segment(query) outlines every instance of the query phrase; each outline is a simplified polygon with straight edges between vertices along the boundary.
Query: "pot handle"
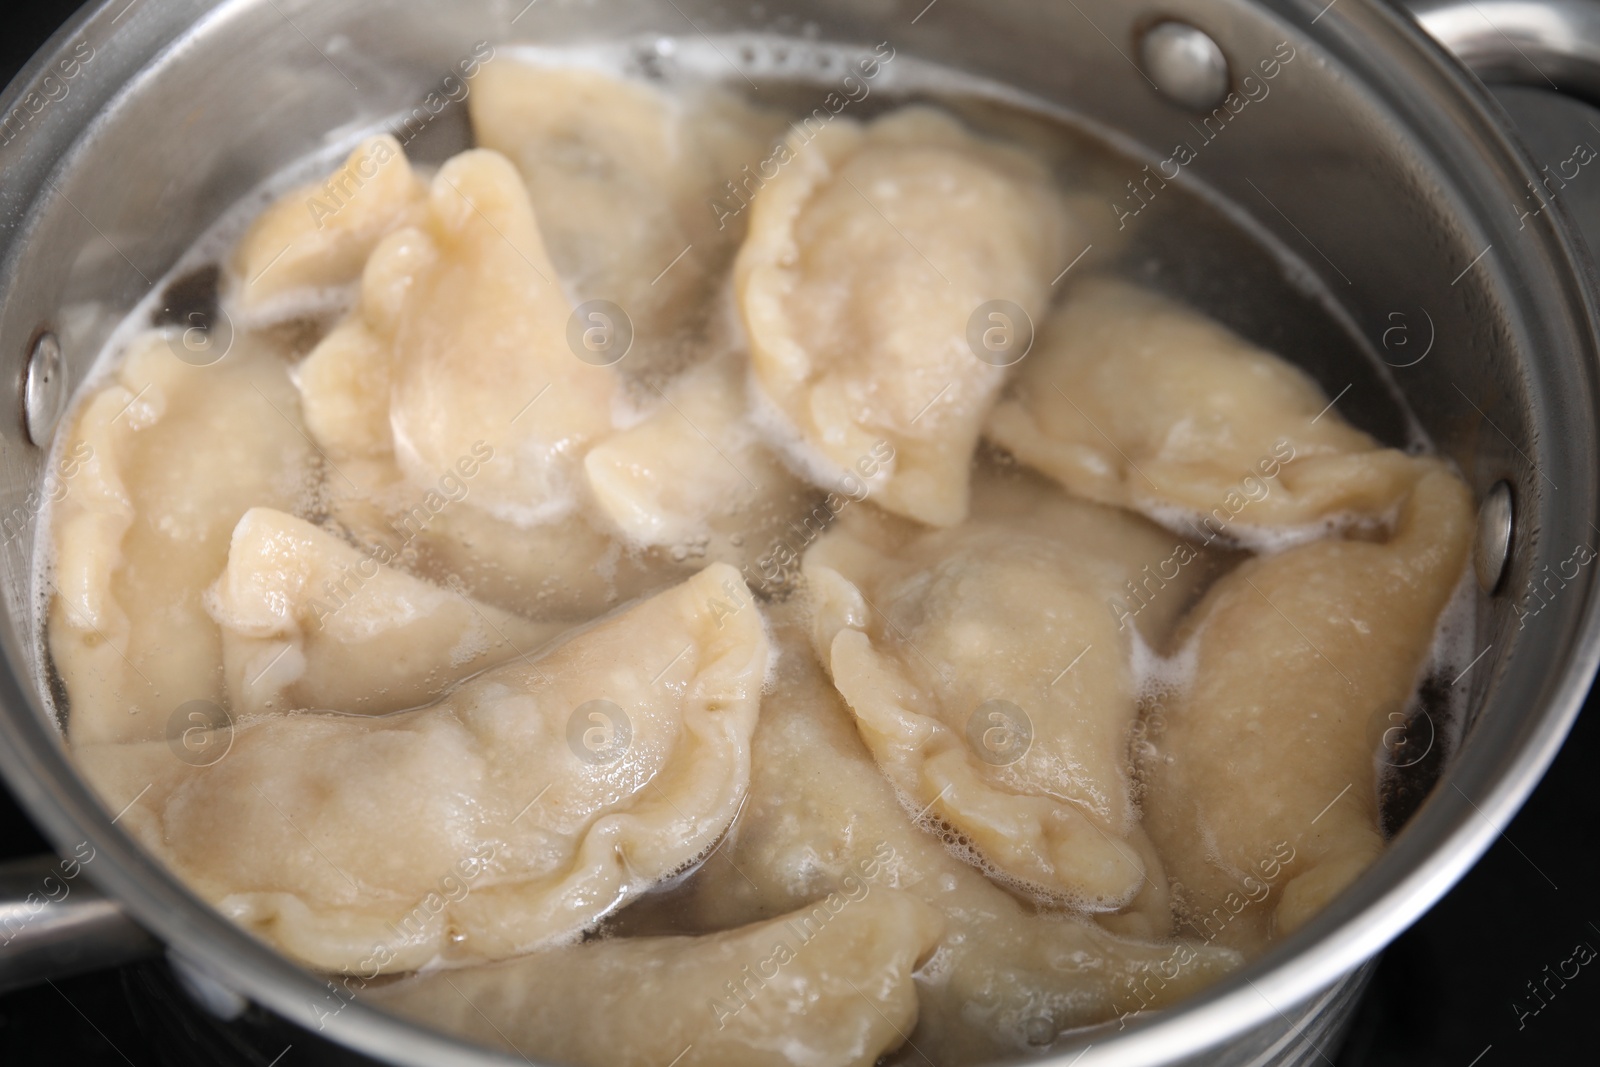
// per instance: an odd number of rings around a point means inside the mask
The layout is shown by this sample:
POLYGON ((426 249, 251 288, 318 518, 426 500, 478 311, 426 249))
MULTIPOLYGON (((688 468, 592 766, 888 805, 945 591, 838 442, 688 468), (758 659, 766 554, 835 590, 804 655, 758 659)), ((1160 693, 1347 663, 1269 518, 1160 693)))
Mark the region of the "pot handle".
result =
POLYGON ((1600 3, 1595 0, 1404 0, 1406 7, 1427 32, 1485 83, 1523 85, 1557 90, 1600 106, 1600 3))
POLYGON ((82 864, 93 858, 92 850, 89 857, 66 861, 50 855, 0 863, 0 993, 57 978, 117 966, 158 952, 159 943, 130 919, 116 902, 106 897, 80 875, 82 864))

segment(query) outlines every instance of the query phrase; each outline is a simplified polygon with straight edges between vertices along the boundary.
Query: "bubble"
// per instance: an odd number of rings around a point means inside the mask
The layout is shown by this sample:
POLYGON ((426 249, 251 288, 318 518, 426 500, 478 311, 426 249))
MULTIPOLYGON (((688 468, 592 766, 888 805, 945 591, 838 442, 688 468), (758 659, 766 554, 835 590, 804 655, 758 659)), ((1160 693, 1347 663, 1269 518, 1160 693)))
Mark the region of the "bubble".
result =
POLYGON ((590 300, 578 306, 569 319, 567 327, 567 341, 570 349, 579 360, 594 366, 612 366, 619 362, 628 354, 634 339, 634 329, 630 318, 620 306, 608 300, 590 300))
POLYGON ((168 349, 181 361, 192 366, 205 367, 217 363, 227 355, 234 343, 235 333, 232 321, 224 310, 217 308, 189 310, 182 321, 163 330, 168 349))
POLYGON ((208 700, 199 699, 186 702, 175 709, 168 722, 166 736, 169 748, 180 761, 195 767, 209 767, 220 761, 231 748, 235 726, 231 716, 217 704, 208 700))
POLYGON ((569 748, 580 761, 598 766, 604 766, 616 762, 630 749, 632 737, 631 722, 622 708, 608 700, 595 698, 577 707, 569 718, 566 733, 569 748))
POLYGON ((967 739, 977 757, 988 765, 1000 767, 1012 765, 1024 757, 1030 748, 1033 738, 1033 728, 1030 717, 1019 706, 1006 700, 994 699, 981 704, 969 718, 966 730, 967 739))
POLYGON ((993 300, 980 305, 969 318, 966 333, 967 343, 974 356, 982 362, 995 367, 1011 367, 1027 356, 1033 344, 1035 333, 1032 320, 1024 309, 1015 303, 1007 300, 993 300))

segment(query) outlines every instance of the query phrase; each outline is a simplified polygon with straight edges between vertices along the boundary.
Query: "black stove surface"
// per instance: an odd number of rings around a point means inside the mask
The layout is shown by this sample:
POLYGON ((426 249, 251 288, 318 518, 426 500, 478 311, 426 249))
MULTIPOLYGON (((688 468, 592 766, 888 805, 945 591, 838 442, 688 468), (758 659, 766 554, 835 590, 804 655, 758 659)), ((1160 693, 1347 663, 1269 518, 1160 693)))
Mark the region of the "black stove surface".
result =
MULTIPOLYGON (((1592 693, 1585 712, 1549 774, 1509 828, 1460 884, 1386 951, 1344 1048, 1319 1050, 1328 1067, 1493 1067, 1600 1062, 1591 1012, 1600 1004, 1600 974, 1587 965, 1569 978, 1578 945, 1600 948, 1600 913, 1594 888, 1600 883, 1600 795, 1591 776, 1600 752, 1600 718, 1589 711, 1600 699, 1592 693)), ((191 1063, 228 1064, 222 1049, 189 1047, 174 1016, 192 1010, 147 967, 57 981, 0 997, 0 1066, 187 1067, 191 1063)), ((1600 147, 1600 113, 1541 92, 1517 91, 1501 94, 1538 160, 1551 163, 1569 157, 1578 142, 1600 147)), ((8 4, 0 30, 0 83, 8 79, 79 5, 69 0, 29 0, 8 4)), ((0 785, 0 860, 43 852, 47 845, 0 785)), ((1574 183, 1563 193, 1594 247, 1600 250, 1600 176, 1574 183)), ((314 1059, 309 1046, 286 1047, 272 1066, 252 1055, 235 1061, 261 1067, 303 1067, 314 1059)))

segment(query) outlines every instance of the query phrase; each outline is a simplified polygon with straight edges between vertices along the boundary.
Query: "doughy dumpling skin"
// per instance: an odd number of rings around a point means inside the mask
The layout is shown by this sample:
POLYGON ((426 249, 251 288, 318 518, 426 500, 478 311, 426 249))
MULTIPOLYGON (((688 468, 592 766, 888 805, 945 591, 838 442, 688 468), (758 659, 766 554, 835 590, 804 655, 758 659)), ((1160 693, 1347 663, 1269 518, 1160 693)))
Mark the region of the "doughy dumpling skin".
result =
MULTIPOLYGON (((878 763, 909 804, 954 828, 1001 874, 1078 907, 1100 912, 1121 909, 1144 884, 1144 860, 1126 839, 1136 825, 1128 772, 1130 730, 1136 711, 1132 665, 1135 628, 1113 609, 1140 568, 1174 552, 1172 535, 1124 513, 1058 496, 1038 485, 1050 505, 1021 522, 998 506, 952 530, 885 536, 866 519, 849 516, 806 555, 804 570, 814 605, 816 645, 878 763)), ((1199 568, 1192 569, 1158 597, 1146 624, 1177 615, 1199 568)))
MULTIPOLYGON (((393 458, 393 437, 390 425, 390 397, 393 382, 391 346, 374 333, 358 310, 334 327, 290 373, 299 391, 306 427, 321 448, 335 464, 358 458, 393 458)), ((374 276, 374 289, 383 281, 374 276)))
POLYGON ((234 531, 226 569, 209 594, 208 608, 223 630, 223 658, 231 711, 236 715, 332 707, 350 713, 376 714, 418 707, 437 698, 451 683, 501 662, 536 651, 564 630, 562 624, 534 623, 385 566, 381 560, 304 521, 268 508, 248 511, 234 531))
POLYGON ((231 533, 247 509, 260 505, 293 512, 311 500, 313 454, 298 423, 296 400, 279 354, 242 332, 224 358, 211 366, 192 366, 179 359, 159 334, 136 339, 115 377, 84 399, 61 454, 84 460, 51 514, 55 545, 49 639, 52 662, 65 690, 68 737, 76 744, 160 739, 176 709, 195 699, 223 704, 221 632, 206 610, 203 595, 225 568, 231 533))
POLYGON ((746 417, 742 361, 724 358, 691 370, 665 388, 658 408, 638 424, 615 434, 591 449, 584 461, 589 485, 598 507, 630 543, 640 546, 679 546, 705 542, 727 562, 736 555, 729 539, 766 544, 780 519, 798 511, 809 492, 766 447, 746 417))
POLYGON ((630 597, 660 588, 683 572, 650 573, 579 514, 565 514, 579 486, 581 444, 609 429, 609 371, 582 363, 566 347, 564 332, 552 335, 559 302, 530 271, 556 279, 538 244, 525 193, 511 168, 485 153, 470 153, 446 166, 434 183, 434 203, 460 207, 471 196, 485 209, 465 221, 488 246, 477 260, 460 240, 461 262, 446 270, 436 240, 418 229, 393 233, 366 265, 358 306, 293 371, 308 431, 328 465, 323 489, 331 516, 368 550, 392 553, 409 569, 438 583, 457 577, 477 598, 518 613, 576 621, 589 619, 630 597), (407 345, 421 346, 422 377, 452 378, 453 359, 482 378, 451 395, 459 404, 446 410, 443 391, 432 399, 439 437, 453 442, 431 450, 439 468, 398 459, 394 424, 407 421, 399 394, 417 395, 415 407, 428 416, 429 389, 405 378, 407 345), (453 340, 450 299, 425 307, 419 285, 444 274, 466 286, 474 269, 496 272, 506 256, 514 262, 453 340), (591 421, 591 431, 567 440, 551 456, 529 456, 525 431, 544 435, 546 415, 559 422, 577 417, 559 406, 577 390, 579 421, 591 421), (496 226, 523 243, 527 258, 493 231, 496 226), (549 365, 548 392, 527 375, 549 365), (570 372, 582 380, 558 391, 559 379, 570 372), (537 292, 507 293, 519 279, 537 292), (506 408, 521 381, 527 394, 506 408), (491 365, 497 359, 515 366, 504 374, 491 365), (509 217, 491 223, 495 210, 509 217), (530 340, 533 325, 545 332, 530 340))
POLYGON ((413 173, 400 144, 390 135, 368 138, 324 182, 307 184, 281 197, 263 212, 239 243, 231 260, 231 305, 246 318, 282 312, 299 313, 307 296, 324 299, 358 281, 368 257, 382 238, 395 229, 420 222, 424 214, 427 188, 413 173))
POLYGON ((557 517, 573 506, 578 452, 611 429, 612 373, 578 359, 566 342, 570 308, 545 249, 526 189, 514 167, 497 153, 477 149, 457 155, 441 169, 430 188, 428 229, 397 231, 379 245, 367 267, 362 311, 369 328, 393 344, 390 422, 399 466, 416 485, 433 486, 486 439, 496 452, 474 484, 475 505, 510 522, 529 524, 557 517))
POLYGON ((917 997, 911 974, 932 952, 945 926, 940 912, 912 896, 855 879, 850 893, 769 921, 698 937, 614 938, 541 953, 515 963, 435 976, 371 991, 370 999, 391 1011, 520 1055, 584 1067, 733 1067, 871 1067, 881 1055, 902 1045, 917 1021, 917 997))
POLYGON ((898 455, 875 498, 892 512, 944 527, 959 522, 968 512, 968 469, 979 431, 1007 372, 976 357, 968 341, 969 321, 985 302, 1008 299, 1042 322, 1052 277, 1061 269, 1069 221, 1043 166, 1013 147, 977 139, 948 117, 928 108, 909 108, 865 125, 837 118, 808 144, 785 146, 784 168, 754 199, 748 238, 735 264, 735 285, 751 346, 755 382, 797 440, 789 443, 821 484, 833 484, 881 439, 889 440, 898 455))
MULTIPOLYGON (((933 835, 914 825, 865 747, 847 709, 807 649, 803 622, 784 617, 794 609, 785 605, 774 620, 782 655, 755 734, 751 792, 736 833, 711 856, 692 882, 666 901, 666 921, 681 930, 686 920, 706 930, 772 918, 849 889, 854 878, 911 893, 944 913, 948 931, 928 967, 918 974, 920 1013, 910 1041, 939 1067, 1007 1059, 1021 1052, 1038 1053, 1065 1031, 1108 1020, 1120 1014, 1170 1004, 1239 966, 1240 956, 1231 950, 1192 942, 1145 942, 1122 939, 1072 916, 1034 909, 992 882, 933 835)), ((618 916, 647 930, 646 900, 618 916)))
POLYGON ((573 935, 703 854, 730 825, 748 789, 749 751, 770 650, 761 617, 732 567, 713 565, 694 578, 579 634, 538 660, 517 661, 479 675, 427 709, 381 717, 309 713, 268 715, 239 724, 226 757, 205 769, 182 764, 164 744, 77 747, 80 765, 111 807, 127 807, 121 823, 219 910, 292 956, 321 969, 372 974, 507 958, 573 935), (469 894, 447 892, 448 882, 469 861, 477 866, 469 894))
POLYGON ((619 304, 633 323, 635 344, 618 370, 655 376, 682 366, 744 231, 742 214, 722 221, 708 203, 731 194, 722 187, 765 158, 784 125, 781 117, 754 109, 726 89, 710 87, 666 93, 652 85, 579 68, 545 67, 507 61, 484 67, 474 84, 469 104, 477 144, 511 158, 526 181, 552 259, 578 300, 605 299, 619 304))
MULTIPOLYGON (((446 582, 456 577, 473 597, 517 613, 575 623, 587 621, 632 598, 660 590, 690 574, 695 561, 670 565, 629 551, 580 513, 555 522, 524 529, 467 506, 443 509, 402 552, 414 549, 414 570, 433 581, 446 582)), ((403 494, 391 495, 389 517, 377 526, 354 525, 358 536, 375 544, 394 543, 417 524, 408 518, 416 513, 416 497, 403 494)))
POLYGON ((557 517, 572 507, 578 452, 610 429, 612 373, 577 359, 567 344, 568 303, 544 246, 526 190, 511 163, 489 151, 468 151, 446 163, 430 186, 417 223, 379 236, 361 274, 361 307, 323 342, 297 374, 308 400, 308 419, 318 437, 344 452, 391 448, 401 468, 418 487, 433 488, 484 441, 495 451, 475 485, 475 505, 505 520, 526 524, 557 517), (349 398, 388 395, 382 411, 349 398))
POLYGON ((364 279, 362 308, 339 325, 294 369, 307 429, 329 466, 322 486, 330 516, 370 552, 396 556, 407 569, 439 584, 458 579, 474 596, 504 609, 543 618, 585 622, 622 601, 682 579, 683 571, 644 567, 580 513, 524 527, 478 508, 477 483, 484 461, 505 447, 503 437, 491 444, 494 426, 483 423, 467 454, 434 484, 419 485, 403 475, 395 457, 391 423, 392 347, 369 328, 361 309, 388 302, 390 270, 381 262, 364 279))
POLYGON ((1212 588, 1184 627, 1194 656, 1192 681, 1164 708, 1165 727, 1148 762, 1144 822, 1167 863, 1181 928, 1249 952, 1301 925, 1364 870, 1382 850, 1374 771, 1380 736, 1413 693, 1440 614, 1463 575, 1474 522, 1467 487, 1435 460, 1415 460, 1412 490, 1402 506, 1397 529, 1386 543, 1327 540, 1246 562, 1212 588), (1263 873, 1279 875, 1267 896, 1263 873))
POLYGON ((1121 282, 1096 279, 1075 286, 1062 309, 1053 316, 986 426, 987 437, 1083 498, 1136 509, 1163 523, 1213 536, 1247 539, 1250 527, 1311 526, 1352 512, 1368 516, 1388 510, 1410 485, 1409 459, 1346 424, 1315 383, 1296 367, 1248 343, 1209 318, 1163 297, 1121 282))

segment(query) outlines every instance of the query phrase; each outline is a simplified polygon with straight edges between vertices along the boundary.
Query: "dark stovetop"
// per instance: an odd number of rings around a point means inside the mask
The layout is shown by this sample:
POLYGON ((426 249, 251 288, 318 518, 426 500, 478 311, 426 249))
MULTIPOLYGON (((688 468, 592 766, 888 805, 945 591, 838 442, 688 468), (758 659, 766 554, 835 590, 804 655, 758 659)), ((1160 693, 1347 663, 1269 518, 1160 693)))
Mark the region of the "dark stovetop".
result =
MULTIPOLYGON (((1330 1067, 1480 1067, 1595 1062, 1596 1038, 1585 1019, 1600 1001, 1600 976, 1586 967, 1563 985, 1549 978, 1582 942, 1600 948, 1600 912, 1593 889, 1600 880, 1600 845, 1594 829, 1600 819, 1600 796, 1590 776, 1600 749, 1600 721, 1590 712, 1581 719, 1550 773, 1509 829, 1459 885, 1386 952, 1344 1049, 1323 1049, 1330 1067), (1540 983, 1544 1006, 1530 994, 1529 983, 1540 983)), ((0 997, 0 1065, 153 1066, 163 1061, 136 1021, 119 972, 66 980, 0 997)), ((1521 91, 1504 95, 1541 163, 1568 158, 1576 141, 1600 145, 1600 114, 1543 94, 1521 91)), ((6 81, 78 5, 72 0, 31 0, 8 6, 0 35, 0 82, 6 81)), ((46 844, 0 786, 0 859, 45 851, 46 844)), ((1594 241, 1600 239, 1600 177, 1563 192, 1594 241)), ((284 1054, 280 1067, 296 1067, 296 1051, 284 1054)))

